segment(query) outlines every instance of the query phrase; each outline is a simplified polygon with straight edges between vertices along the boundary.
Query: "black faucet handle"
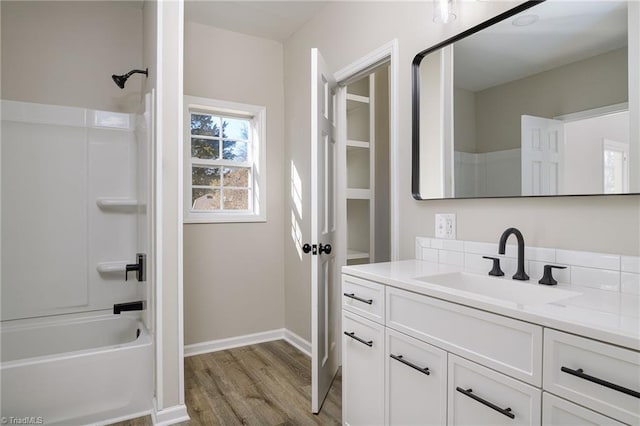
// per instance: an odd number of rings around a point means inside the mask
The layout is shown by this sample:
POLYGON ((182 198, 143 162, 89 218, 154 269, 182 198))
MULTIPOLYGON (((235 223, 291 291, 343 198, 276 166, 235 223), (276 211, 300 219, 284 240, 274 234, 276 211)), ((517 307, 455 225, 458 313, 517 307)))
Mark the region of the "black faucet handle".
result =
POLYGON ((552 270, 553 268, 558 269, 566 269, 566 266, 550 265, 544 265, 544 271, 543 276, 538 282, 539 284, 550 285, 556 285, 557 283, 552 274, 552 270))
POLYGON ((493 260, 493 265, 491 270, 488 274, 488 275, 495 276, 504 276, 504 272, 501 270, 500 265, 500 259, 495 257, 485 256, 483 256, 484 259, 488 259, 493 260))
POLYGON ((137 253, 136 256, 137 263, 133 264, 127 264, 125 268, 125 281, 128 281, 128 272, 136 272, 136 277, 137 281, 141 282, 146 281, 146 255, 142 253, 137 253))

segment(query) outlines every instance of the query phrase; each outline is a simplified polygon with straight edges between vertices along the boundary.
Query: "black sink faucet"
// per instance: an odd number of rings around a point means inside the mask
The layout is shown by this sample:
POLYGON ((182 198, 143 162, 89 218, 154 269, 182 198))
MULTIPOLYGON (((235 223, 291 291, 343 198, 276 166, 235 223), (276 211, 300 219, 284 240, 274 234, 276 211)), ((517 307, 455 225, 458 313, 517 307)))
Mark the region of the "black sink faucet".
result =
POLYGON ((512 227, 505 230, 501 236, 499 243, 499 254, 505 254, 506 244, 508 237, 512 234, 516 235, 518 246, 518 261, 517 272, 512 278, 516 280, 522 280, 524 281, 529 280, 529 276, 525 273, 524 268, 525 243, 522 234, 518 229, 512 227))

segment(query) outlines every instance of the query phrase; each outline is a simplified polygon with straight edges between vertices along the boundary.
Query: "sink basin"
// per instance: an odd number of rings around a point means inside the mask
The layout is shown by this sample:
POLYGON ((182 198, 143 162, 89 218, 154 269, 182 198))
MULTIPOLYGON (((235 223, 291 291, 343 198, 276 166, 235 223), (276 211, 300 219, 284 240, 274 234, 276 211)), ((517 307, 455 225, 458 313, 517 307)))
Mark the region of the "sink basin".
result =
POLYGON ((491 298, 526 305, 534 305, 550 303, 581 295, 581 293, 537 284, 508 279, 503 279, 463 272, 457 272, 416 278, 417 280, 491 298))

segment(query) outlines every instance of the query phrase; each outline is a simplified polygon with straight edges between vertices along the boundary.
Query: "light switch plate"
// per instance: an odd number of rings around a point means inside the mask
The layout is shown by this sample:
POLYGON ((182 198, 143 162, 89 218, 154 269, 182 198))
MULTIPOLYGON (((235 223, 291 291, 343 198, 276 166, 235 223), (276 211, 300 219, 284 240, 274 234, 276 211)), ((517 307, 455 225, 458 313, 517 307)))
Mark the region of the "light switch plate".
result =
POLYGON ((452 213, 446 214, 435 214, 435 237, 443 239, 456 239, 456 215, 452 213))

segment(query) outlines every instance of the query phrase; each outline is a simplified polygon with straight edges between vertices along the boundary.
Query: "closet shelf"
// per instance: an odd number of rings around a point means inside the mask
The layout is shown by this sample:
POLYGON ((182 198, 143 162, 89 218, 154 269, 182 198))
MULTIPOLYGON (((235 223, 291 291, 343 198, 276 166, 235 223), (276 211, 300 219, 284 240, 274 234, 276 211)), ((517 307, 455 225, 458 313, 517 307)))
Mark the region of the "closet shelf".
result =
POLYGON ((369 104, 369 97, 353 94, 348 93, 347 96, 347 100, 357 102, 369 104))
POLYGON ((138 201, 136 199, 116 198, 98 198, 96 201, 97 206, 101 209, 106 210, 126 209, 127 210, 135 208, 138 204, 138 201))
POLYGON ((358 250, 352 249, 347 249, 347 260, 366 259, 370 258, 369 257, 369 253, 358 250))
POLYGON ((364 148, 369 149, 370 147, 370 142, 366 141, 351 140, 347 140, 347 149, 354 148, 364 148))
POLYGON ((346 198, 349 199, 360 199, 367 200, 371 198, 371 191, 370 189, 366 189, 348 188, 346 191, 346 198))
POLYGON ((96 270, 100 273, 111 273, 124 272, 126 267, 127 261, 115 261, 113 262, 102 262, 97 264, 96 270))

